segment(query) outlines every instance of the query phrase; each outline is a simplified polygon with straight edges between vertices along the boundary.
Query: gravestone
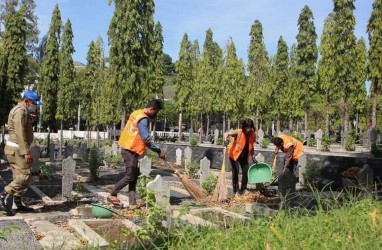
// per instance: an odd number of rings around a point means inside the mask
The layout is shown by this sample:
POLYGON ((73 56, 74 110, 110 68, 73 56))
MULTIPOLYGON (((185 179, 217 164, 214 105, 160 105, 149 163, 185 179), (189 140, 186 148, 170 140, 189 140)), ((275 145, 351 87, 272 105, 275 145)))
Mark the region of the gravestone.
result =
POLYGON ((204 157, 200 162, 200 168, 199 172, 200 176, 200 182, 202 182, 206 180, 210 173, 210 159, 209 161, 207 157, 204 157))
POLYGON ((304 184, 304 178, 303 174, 305 173, 307 164, 307 158, 306 154, 303 153, 300 157, 299 160, 299 182, 300 184, 304 184))
POLYGON ((41 162, 40 161, 40 156, 41 150, 39 146, 33 144, 30 148, 31 153, 33 157, 33 161, 31 165, 31 172, 34 173, 39 173, 40 169, 41 162))
POLYGON ((66 158, 70 156, 71 157, 72 157, 74 149, 73 150, 73 146, 69 145, 65 147, 64 156, 64 158, 66 158))
POLYGON ((157 175, 155 179, 146 184, 147 192, 154 193, 156 204, 157 204, 167 210, 169 208, 170 204, 170 188, 169 186, 163 179, 160 175, 157 175))
POLYGON ((112 146, 112 153, 113 155, 117 155, 119 151, 118 146, 116 141, 113 141, 112 146))
POLYGON ((182 161, 182 149, 178 148, 176 150, 176 164, 181 165, 182 161))
POLYGON ((258 136, 258 143, 261 143, 264 138, 264 131, 261 129, 259 129, 257 134, 258 136))
POLYGON ((214 131, 214 144, 217 145, 217 143, 219 136, 219 131, 220 130, 216 129, 214 131))
POLYGON ((346 140, 348 136, 348 131, 341 131, 341 144, 344 148, 346 141, 346 140))
POLYGON ((139 160, 139 166, 141 174, 148 177, 151 171, 151 160, 146 156, 145 156, 139 160))
POLYGON ((50 143, 49 146, 49 157, 51 162, 53 162, 55 159, 55 145, 54 143, 50 143))
POLYGON ((86 143, 81 143, 80 152, 80 158, 82 162, 86 162, 87 160, 87 156, 88 144, 86 143))
POLYGON ((265 157, 260 153, 254 158, 260 163, 260 162, 264 162, 265 161, 265 157))
POLYGON ((13 249, 15 250, 19 249, 38 250, 43 249, 42 245, 39 242, 36 238, 33 232, 27 223, 22 219, 4 219, 0 221, 0 233, 2 230, 5 234, 5 237, 3 238, 0 237, 0 249, 5 250, 13 249), (11 233, 6 229, 12 229, 11 233))
POLYGON ((360 185, 367 189, 372 188, 372 186, 374 183, 374 172, 372 168, 367 164, 365 164, 358 174, 358 178, 360 185))
POLYGON ((62 197, 71 200, 72 197, 73 183, 75 172, 76 163, 70 156, 62 161, 62 170, 63 174, 62 181, 62 197))
POLYGON ((192 150, 191 148, 187 146, 184 151, 184 155, 185 159, 184 161, 186 170, 187 170, 188 163, 191 163, 192 155, 192 150))
POLYGON ((375 128, 371 128, 370 131, 370 137, 371 143, 375 143, 377 140, 377 132, 375 128))
POLYGON ((272 135, 274 138, 277 134, 276 130, 272 129, 272 135))
POLYGON ((189 131, 189 141, 190 143, 194 135, 193 134, 194 132, 192 128, 190 128, 189 131))
POLYGON ((363 146, 370 149, 371 145, 371 137, 370 132, 371 134, 371 129, 367 129, 364 134, 363 139, 363 146))
POLYGON ((320 128, 315 134, 315 136, 317 144, 316 147, 317 145, 317 150, 321 150, 322 145, 323 133, 323 132, 320 128))
POLYGON ((287 135, 289 135, 289 130, 285 129, 282 131, 282 134, 287 135))
POLYGON ((105 155, 111 155, 112 153, 112 147, 108 145, 104 148, 105 155))

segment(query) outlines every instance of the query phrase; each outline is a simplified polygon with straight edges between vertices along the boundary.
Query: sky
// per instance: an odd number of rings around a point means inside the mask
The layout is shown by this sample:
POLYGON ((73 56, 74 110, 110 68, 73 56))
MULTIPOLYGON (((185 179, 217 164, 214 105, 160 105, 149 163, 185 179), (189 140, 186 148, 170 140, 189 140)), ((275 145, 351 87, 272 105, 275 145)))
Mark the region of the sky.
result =
MULTIPOLYGON (((159 21, 163 27, 164 45, 164 53, 169 54, 175 62, 178 58, 180 43, 185 32, 191 41, 198 40, 202 50, 206 31, 209 27, 213 32, 215 41, 224 49, 230 37, 232 37, 238 56, 247 62, 247 55, 250 39, 249 32, 255 20, 262 22, 265 46, 271 56, 277 53, 277 41, 281 35, 290 48, 295 42, 298 31, 297 21, 302 9, 306 4, 312 10, 317 34, 320 37, 325 19, 333 9, 333 0, 327 0, 155 0, 155 22, 159 21)), ((76 51, 73 55, 74 60, 86 64, 86 58, 89 44, 99 36, 103 38, 105 45, 105 53, 108 54, 108 43, 107 32, 114 10, 114 5, 109 5, 107 0, 35 0, 36 6, 35 12, 39 19, 38 23, 41 37, 48 32, 50 22, 55 4, 58 2, 62 18, 64 24, 69 19, 71 20, 74 37, 73 43, 76 51)), ((356 0, 354 13, 356 20, 355 34, 357 38, 363 37, 368 42, 366 30, 367 23, 371 13, 374 0, 356 0)))

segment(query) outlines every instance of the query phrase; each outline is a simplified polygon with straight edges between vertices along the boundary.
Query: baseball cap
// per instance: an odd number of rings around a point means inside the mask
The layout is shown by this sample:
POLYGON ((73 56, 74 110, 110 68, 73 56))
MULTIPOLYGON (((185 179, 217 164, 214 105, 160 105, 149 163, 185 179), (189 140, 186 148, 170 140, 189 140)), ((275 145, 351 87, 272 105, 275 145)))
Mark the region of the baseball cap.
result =
POLYGON ((28 99, 29 100, 37 104, 38 105, 42 105, 42 103, 39 98, 36 92, 32 91, 26 91, 25 93, 24 91, 22 98, 28 99))

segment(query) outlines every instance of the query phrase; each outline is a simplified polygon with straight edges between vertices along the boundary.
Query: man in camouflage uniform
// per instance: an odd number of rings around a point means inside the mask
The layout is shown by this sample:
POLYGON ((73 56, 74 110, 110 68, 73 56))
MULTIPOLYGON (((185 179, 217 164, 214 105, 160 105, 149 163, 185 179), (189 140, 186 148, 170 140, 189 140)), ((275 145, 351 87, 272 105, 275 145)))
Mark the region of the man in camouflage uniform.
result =
POLYGON ((41 105, 38 95, 32 91, 26 91, 23 95, 21 100, 10 112, 8 118, 8 122, 9 138, 4 149, 4 152, 12 170, 13 176, 13 181, 6 186, 0 196, 1 205, 8 216, 13 216, 12 206, 14 201, 18 211, 25 212, 32 211, 34 210, 22 204, 21 198, 28 188, 31 182, 31 163, 34 161, 29 147, 33 140, 33 131, 32 127, 35 117, 36 105, 41 105))

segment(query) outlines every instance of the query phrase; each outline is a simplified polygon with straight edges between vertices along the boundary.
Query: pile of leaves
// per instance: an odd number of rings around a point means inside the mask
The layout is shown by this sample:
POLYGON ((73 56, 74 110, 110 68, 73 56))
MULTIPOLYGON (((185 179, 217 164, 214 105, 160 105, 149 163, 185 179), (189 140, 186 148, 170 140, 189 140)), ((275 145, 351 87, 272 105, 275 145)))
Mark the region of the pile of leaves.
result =
POLYGON ((242 195, 234 197, 231 201, 231 203, 237 204, 244 203, 255 203, 253 202, 262 203, 277 203, 280 201, 279 197, 275 196, 273 197, 269 197, 264 195, 259 192, 249 192, 242 195))
POLYGON ((354 179, 358 178, 358 176, 360 169, 359 167, 351 167, 347 169, 341 173, 342 176, 348 178, 354 179))

